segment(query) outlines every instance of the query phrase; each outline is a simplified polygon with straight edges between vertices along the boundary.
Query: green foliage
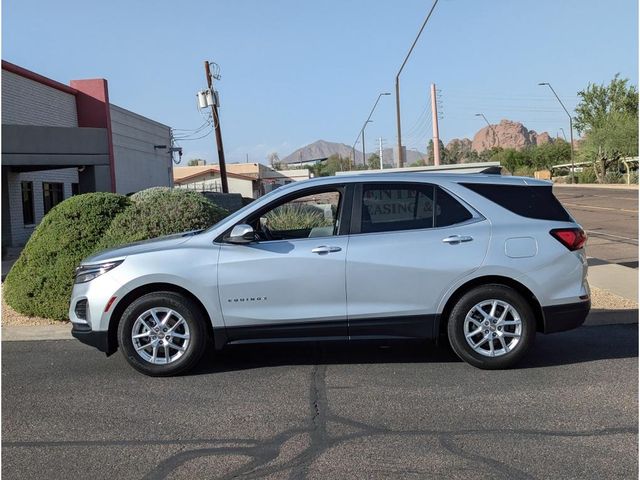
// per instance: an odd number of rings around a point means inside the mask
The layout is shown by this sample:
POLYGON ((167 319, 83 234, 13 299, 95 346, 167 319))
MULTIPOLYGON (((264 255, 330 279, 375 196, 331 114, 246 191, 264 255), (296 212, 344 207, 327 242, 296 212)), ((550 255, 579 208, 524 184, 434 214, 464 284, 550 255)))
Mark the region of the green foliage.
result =
POLYGON ((522 150, 516 150, 512 148, 499 148, 495 147, 480 154, 480 158, 484 158, 487 161, 499 161, 502 166, 512 174, 517 175, 532 176, 534 171, 547 169, 553 165, 570 162, 571 153, 569 143, 562 140, 555 140, 557 141, 536 146, 531 146, 522 150))
MULTIPOLYGON (((593 162, 595 174, 600 182, 607 182, 607 170, 612 167, 619 168, 618 161, 621 157, 638 156, 638 93, 636 87, 628 84, 628 79, 620 79, 617 74, 609 85, 597 85, 589 84, 588 88, 578 93, 582 100, 576 108, 575 124, 578 131, 585 133, 581 145, 580 154, 581 160, 593 162)), ((613 175, 608 178, 617 181, 617 176, 613 175)))
POLYGON ((367 163, 367 165, 369 169, 380 169, 380 158, 378 154, 373 154, 368 158, 367 163))
POLYGON ((325 162, 318 162, 317 164, 307 167, 316 177, 325 176, 333 176, 338 171, 348 171, 351 165, 351 169, 359 170, 367 168, 360 164, 355 166, 351 164, 350 159, 334 154, 329 157, 325 162))
POLYGON ((324 227, 332 225, 332 221, 326 218, 322 209, 306 204, 287 203, 268 212, 266 216, 268 228, 272 230, 281 231, 305 229, 311 229, 317 227, 324 227))
MULTIPOLYGON (((447 149, 446 148, 441 140, 439 140, 440 154, 440 164, 443 165, 452 163, 450 160, 447 149)), ((434 146, 433 139, 430 139, 427 148, 427 158, 426 165, 434 165, 434 160, 435 156, 434 151, 434 146)))
POLYGON ((626 180, 625 175, 618 171, 613 170, 608 172, 605 175, 605 183, 610 184, 615 184, 626 183, 626 180))
POLYGON ((590 167, 587 167, 577 174, 578 183, 583 184, 588 184, 597 183, 597 177, 594 169, 590 167))
POLYGON ((99 248, 103 249, 143 240, 187 231, 207 228, 228 215, 227 211, 214 204, 197 192, 187 190, 173 189, 166 187, 155 187, 135 194, 131 197, 132 205, 116 217, 106 232, 102 240, 99 244, 99 248))
POLYGON ((628 84, 629 79, 620 79, 617 73, 608 85, 601 85, 589 84, 586 89, 577 93, 582 99, 576 108, 575 127, 581 133, 604 127, 609 123, 610 116, 614 114, 622 114, 626 116, 638 117, 638 93, 636 87, 628 84))
POLYGON ((124 196, 100 192, 74 196, 60 203, 49 212, 35 230, 21 254, 7 276, 4 288, 5 298, 8 304, 18 312, 23 314, 61 320, 68 318, 68 303, 73 283, 74 270, 81 260, 93 252, 99 239, 103 236, 114 218, 123 212, 129 204, 129 200, 124 196))

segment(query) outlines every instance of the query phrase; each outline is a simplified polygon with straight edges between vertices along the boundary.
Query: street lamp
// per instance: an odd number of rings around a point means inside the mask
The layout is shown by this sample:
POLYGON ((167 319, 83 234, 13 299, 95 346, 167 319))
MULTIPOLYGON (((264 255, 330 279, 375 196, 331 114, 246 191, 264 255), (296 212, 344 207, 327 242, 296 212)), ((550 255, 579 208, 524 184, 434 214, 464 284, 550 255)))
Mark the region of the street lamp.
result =
POLYGON ((434 2, 418 33, 405 58, 395 78, 396 108, 397 133, 398 161, 398 167, 403 167, 402 143, 401 136, 400 104, 400 96, 399 77, 413 50, 418 40, 438 2, 438 0, 434 0, 434 2))
POLYGON ((564 130, 561 126, 560 129, 561 133, 562 132, 563 137, 566 143, 566 135, 564 130))
POLYGON ((496 137, 497 146, 500 147, 499 143, 499 138, 494 128, 487 119, 485 115, 482 113, 476 113, 475 116, 477 116, 482 117, 489 127, 494 135, 495 139, 496 137))
POLYGON ((574 174, 575 170, 574 157, 573 132, 572 121, 572 117, 561 100, 560 99, 550 83, 546 82, 541 82, 537 84, 540 86, 548 86, 551 90, 558 101, 566 113, 569 118, 570 135, 571 169, 571 183, 575 183, 574 180, 574 174))
POLYGON ((365 129, 368 123, 372 123, 371 118, 374 112, 381 97, 391 95, 389 92, 384 92, 379 94, 373 106, 367 119, 364 123, 352 147, 353 158, 354 164, 356 163, 355 154, 355 145, 357 142, 359 137, 362 136, 363 163, 363 165, 366 165, 365 138, 365 129))

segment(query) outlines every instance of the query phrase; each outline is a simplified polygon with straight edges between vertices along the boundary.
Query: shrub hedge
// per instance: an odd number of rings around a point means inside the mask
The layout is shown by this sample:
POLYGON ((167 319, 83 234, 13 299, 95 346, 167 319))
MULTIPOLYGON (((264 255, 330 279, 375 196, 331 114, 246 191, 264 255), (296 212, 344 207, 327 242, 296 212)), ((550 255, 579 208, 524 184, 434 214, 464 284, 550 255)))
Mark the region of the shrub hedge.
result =
POLYGON ((68 304, 73 284, 74 269, 83 258, 95 251, 96 245, 117 215, 122 213, 130 203, 126 197, 110 193, 99 192, 74 196, 60 203, 49 212, 35 230, 18 259, 8 274, 4 286, 5 301, 18 312, 23 314, 61 320, 68 318, 68 304))
POLYGON ((176 189, 171 189, 167 187, 156 187, 136 193, 130 197, 131 205, 115 218, 98 245, 99 249, 103 249, 156 237, 192 230, 207 228, 228 215, 227 211, 212 203, 199 193, 192 191, 176 189))

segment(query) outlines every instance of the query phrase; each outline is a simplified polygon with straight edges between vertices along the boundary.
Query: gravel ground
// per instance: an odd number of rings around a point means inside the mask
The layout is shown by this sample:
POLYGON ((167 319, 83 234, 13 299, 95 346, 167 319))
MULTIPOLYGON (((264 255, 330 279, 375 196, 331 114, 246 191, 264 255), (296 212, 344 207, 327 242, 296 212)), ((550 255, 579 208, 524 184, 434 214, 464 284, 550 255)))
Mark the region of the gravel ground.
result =
MULTIPOLYGON (((594 287, 591 288, 592 300, 592 309, 611 310, 629 310, 638 308, 638 304, 632 301, 614 294, 606 290, 594 287)), ((1 321, 1 325, 6 326, 25 326, 54 325, 68 323, 37 317, 30 317, 18 313, 5 303, 4 298, 2 300, 1 321)))
POLYGON ((37 317, 32 317, 20 314, 7 305, 3 295, 1 310, 1 326, 29 326, 52 325, 56 325, 70 323, 67 321, 62 322, 54 320, 37 317))

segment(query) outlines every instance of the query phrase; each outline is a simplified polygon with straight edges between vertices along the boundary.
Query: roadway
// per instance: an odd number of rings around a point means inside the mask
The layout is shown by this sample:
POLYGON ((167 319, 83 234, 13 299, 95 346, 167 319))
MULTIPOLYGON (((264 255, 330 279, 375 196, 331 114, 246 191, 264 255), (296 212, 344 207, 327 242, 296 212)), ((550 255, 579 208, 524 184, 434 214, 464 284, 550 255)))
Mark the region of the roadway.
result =
POLYGON ((101 479, 334 478, 567 479, 638 478, 638 398, 637 325, 586 326, 572 332, 538 337, 537 344, 518 369, 492 372, 478 370, 458 361, 448 349, 405 344, 397 347, 289 346, 258 346, 237 348, 203 361, 193 375, 165 379, 144 377, 128 367, 120 353, 109 358, 73 340, 2 343, 2 478, 39 480, 79 478, 101 479))
POLYGON ((586 231, 589 237, 587 244, 587 255, 610 263, 616 263, 635 268, 638 268, 638 190, 614 189, 583 187, 572 187, 554 186, 554 193, 557 197, 583 227, 586 231))

